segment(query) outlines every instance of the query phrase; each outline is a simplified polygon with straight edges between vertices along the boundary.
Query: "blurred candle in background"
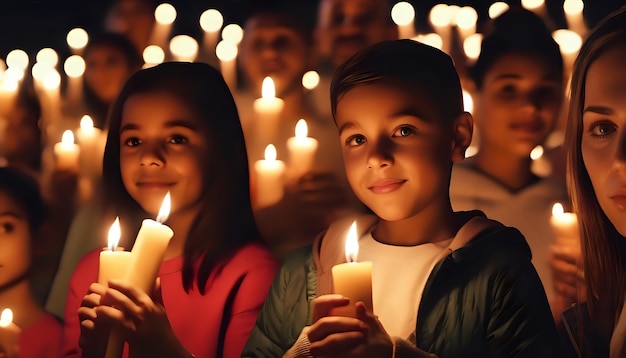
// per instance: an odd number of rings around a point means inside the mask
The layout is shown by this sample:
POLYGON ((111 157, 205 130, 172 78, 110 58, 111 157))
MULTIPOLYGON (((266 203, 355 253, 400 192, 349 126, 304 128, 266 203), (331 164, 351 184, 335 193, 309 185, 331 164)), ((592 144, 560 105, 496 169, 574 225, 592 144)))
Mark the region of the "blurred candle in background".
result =
POLYGON ((254 165, 256 176, 256 185, 255 206, 264 207, 274 204, 282 199, 284 192, 283 181, 283 177, 285 170, 285 165, 283 161, 277 159, 276 147, 272 144, 268 144, 265 150, 265 158, 262 160, 257 160, 254 165))
POLYGON ((403 39, 408 38, 412 38, 415 34, 415 27, 414 23, 415 13, 415 9, 410 3, 402 1, 397 3, 392 7, 391 14, 392 19, 398 27, 399 38, 403 39))
POLYGON ((295 136, 288 138, 287 145, 289 152, 289 172, 291 177, 298 178, 310 171, 312 169, 319 142, 314 138, 308 137, 308 129, 306 121, 304 119, 300 119, 295 126, 295 136))

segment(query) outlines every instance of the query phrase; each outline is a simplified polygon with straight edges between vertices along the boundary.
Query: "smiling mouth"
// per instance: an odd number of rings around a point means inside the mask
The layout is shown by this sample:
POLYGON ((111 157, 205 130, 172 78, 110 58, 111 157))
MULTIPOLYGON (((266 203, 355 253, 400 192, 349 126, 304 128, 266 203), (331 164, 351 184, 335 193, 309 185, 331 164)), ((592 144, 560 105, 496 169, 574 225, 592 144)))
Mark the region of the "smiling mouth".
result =
POLYGON ((621 210, 626 211, 626 195, 616 195, 609 198, 616 204, 616 206, 621 210))
POLYGON ((395 179, 385 179, 376 182, 372 185, 367 188, 377 194, 383 194, 392 192, 398 190, 407 180, 395 179))
POLYGON ((153 182, 152 182, 139 182, 141 183, 137 183, 137 186, 141 188, 150 189, 161 189, 168 188, 174 185, 174 183, 153 182))

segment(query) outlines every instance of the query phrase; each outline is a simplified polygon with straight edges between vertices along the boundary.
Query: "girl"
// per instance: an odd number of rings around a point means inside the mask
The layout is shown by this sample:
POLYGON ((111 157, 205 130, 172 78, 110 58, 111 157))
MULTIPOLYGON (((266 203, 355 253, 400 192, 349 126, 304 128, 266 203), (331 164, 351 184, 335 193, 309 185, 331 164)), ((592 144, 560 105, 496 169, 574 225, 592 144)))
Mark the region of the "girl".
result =
POLYGON ((277 263, 261 244, 250 205, 247 157, 242 131, 233 99, 220 73, 205 63, 166 63, 137 73, 127 82, 113 108, 104 159, 103 182, 113 215, 105 220, 109 226, 118 215, 126 237, 134 237, 142 217, 156 217, 164 195, 169 191, 172 198, 172 209, 167 224, 174 232, 159 273, 161 291, 153 298, 122 282, 109 282, 109 288, 95 283, 98 269, 98 250, 89 253, 80 261, 71 279, 66 307, 63 346, 63 356, 94 356, 102 353, 109 327, 122 331, 132 355, 159 356, 238 357, 251 330, 277 269, 277 263))
POLYGON ((569 310, 564 316, 564 323, 571 340, 569 347, 572 355, 595 357, 623 357, 626 352, 626 312, 624 308, 626 285, 626 56, 626 7, 622 7, 601 21, 585 41, 574 64, 566 140, 568 183, 575 211, 579 214, 580 230, 586 287, 586 303, 569 310))
POLYGON ((61 333, 61 323, 49 313, 45 312, 31 290, 31 284, 29 275, 33 261, 32 253, 36 244, 37 235, 45 216, 44 204, 37 182, 29 176, 14 168, 2 167, 0 171, 0 311, 9 307, 14 313, 14 323, 21 331, 17 340, 17 346, 8 342, 10 334, 20 331, 0 327, 0 357, 16 357, 18 352, 20 357, 56 357, 61 333))

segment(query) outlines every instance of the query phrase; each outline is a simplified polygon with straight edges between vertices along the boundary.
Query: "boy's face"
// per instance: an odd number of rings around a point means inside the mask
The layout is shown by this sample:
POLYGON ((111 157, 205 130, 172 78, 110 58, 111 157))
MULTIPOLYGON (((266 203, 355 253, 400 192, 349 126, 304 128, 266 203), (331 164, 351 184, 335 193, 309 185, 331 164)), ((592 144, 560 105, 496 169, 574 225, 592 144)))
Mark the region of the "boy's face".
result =
POLYGON ((443 125, 435 105, 418 91, 382 83, 356 86, 343 95, 337 103, 336 118, 348 180, 357 197, 383 220, 394 221, 410 218, 425 210, 440 208, 449 203, 449 180, 452 161, 463 157, 454 147, 453 126, 443 125))
POLYGON ((264 23, 264 18, 249 20, 244 32, 245 36, 240 46, 241 51, 240 64, 243 71, 254 90, 260 94, 262 81, 268 75, 274 80, 277 96, 281 97, 287 91, 293 90, 296 86, 300 86, 302 76, 308 68, 309 62, 310 48, 300 34, 289 28, 268 22, 264 23))
POLYGON ((497 150, 512 156, 527 158, 534 147, 543 143, 555 124, 561 107, 563 90, 557 73, 547 65, 545 61, 539 56, 523 55, 516 53, 509 53, 496 60, 485 76, 482 88, 477 97, 477 123, 481 136, 480 147, 489 150, 497 150))
POLYGON ((4 192, 0 192, 0 292, 8 284, 21 277, 28 271, 31 263, 31 253, 30 238, 31 234, 26 214, 20 206, 16 205, 13 199, 4 192))

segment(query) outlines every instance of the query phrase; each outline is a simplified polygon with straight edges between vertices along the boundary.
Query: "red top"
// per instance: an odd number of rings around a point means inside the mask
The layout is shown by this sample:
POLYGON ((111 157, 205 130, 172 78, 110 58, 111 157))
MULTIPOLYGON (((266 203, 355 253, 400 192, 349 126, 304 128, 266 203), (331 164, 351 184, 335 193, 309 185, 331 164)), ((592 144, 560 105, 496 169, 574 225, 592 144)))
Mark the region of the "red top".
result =
MULTIPOLYGON (((186 349, 197 357, 218 357, 218 347, 223 347, 223 357, 239 357, 242 350, 254 326, 256 319, 279 267, 279 263, 275 260, 267 249, 260 244, 248 244, 242 248, 224 265, 219 273, 212 272, 206 286, 211 288, 201 295, 195 288, 186 293, 182 283, 182 257, 163 261, 159 273, 163 303, 171 326, 176 336, 186 349), (219 342, 219 337, 223 337, 223 342, 219 342)), ((86 254, 77 265, 71 277, 66 304, 62 344, 62 357, 79 357, 83 354, 78 344, 80 333, 80 326, 77 311, 90 284, 97 281, 100 248, 86 254)), ((126 346, 124 357, 127 357, 128 350, 126 346)))
POLYGON ((19 357, 25 357, 54 358, 59 357, 57 353, 59 349, 62 326, 59 320, 50 314, 46 313, 39 319, 31 325, 22 330, 19 339, 19 357))

